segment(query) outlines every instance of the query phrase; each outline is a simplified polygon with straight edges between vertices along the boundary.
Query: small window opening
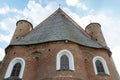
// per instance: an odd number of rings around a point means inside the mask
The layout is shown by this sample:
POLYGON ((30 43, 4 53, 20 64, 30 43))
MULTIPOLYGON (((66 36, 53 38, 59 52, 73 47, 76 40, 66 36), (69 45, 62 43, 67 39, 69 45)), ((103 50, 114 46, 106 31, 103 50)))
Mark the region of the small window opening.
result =
POLYGON ((60 60, 61 64, 61 70, 69 70, 69 60, 67 56, 65 55, 61 56, 61 60, 60 58, 61 62, 60 60))
POLYGON ((18 39, 18 37, 15 38, 18 39))
POLYGON ((21 68, 21 64, 20 63, 16 63, 13 68, 11 75, 12 76, 17 76, 18 77, 20 73, 21 68))
POLYGON ((97 39, 96 40, 97 42, 97 39))
POLYGON ((101 61, 98 60, 95 62, 98 74, 105 74, 105 71, 103 65, 101 61))
POLYGON ((22 31, 22 29, 19 30, 22 31))

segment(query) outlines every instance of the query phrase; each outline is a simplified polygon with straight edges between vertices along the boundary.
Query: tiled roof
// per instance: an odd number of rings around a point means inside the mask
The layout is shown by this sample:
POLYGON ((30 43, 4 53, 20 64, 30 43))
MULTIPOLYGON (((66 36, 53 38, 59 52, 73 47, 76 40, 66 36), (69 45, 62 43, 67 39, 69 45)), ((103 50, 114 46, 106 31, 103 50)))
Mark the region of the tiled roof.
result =
POLYGON ((60 9, 59 9, 55 12, 49 17, 40 24, 35 28, 34 28, 32 32, 31 32, 27 35, 18 41, 10 44, 11 45, 25 45, 34 44, 48 42, 53 41, 66 40, 74 42, 79 44, 82 45, 90 47, 98 48, 102 48, 102 46, 96 42, 90 39, 89 37, 81 27, 77 24, 66 14, 60 9))

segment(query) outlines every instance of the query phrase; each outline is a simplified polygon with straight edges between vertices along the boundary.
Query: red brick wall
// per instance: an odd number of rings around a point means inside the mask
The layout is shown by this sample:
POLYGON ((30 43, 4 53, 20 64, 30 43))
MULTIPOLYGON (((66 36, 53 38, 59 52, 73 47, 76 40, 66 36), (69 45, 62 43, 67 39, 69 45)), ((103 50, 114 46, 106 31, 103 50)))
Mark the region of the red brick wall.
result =
POLYGON ((109 56, 108 55, 106 50, 102 49, 98 49, 90 48, 73 43, 68 41, 68 43, 67 43, 64 41, 60 41, 56 42, 52 42, 40 44, 35 45, 23 46, 11 46, 6 50, 7 54, 5 58, 1 68, 0 71, 0 80, 3 79, 9 63, 13 58, 17 57, 21 57, 25 60, 26 66, 25 64, 25 69, 24 73, 23 80, 118 80, 120 79, 115 78, 116 74, 114 66, 113 66, 109 56), (67 50, 71 51, 72 54, 74 58, 75 71, 57 71, 56 68, 56 56, 59 51, 64 49, 68 49, 67 50), (110 75, 95 75, 94 71, 93 66, 92 60, 94 56, 101 56, 105 59, 108 66, 109 72, 110 70, 110 75))

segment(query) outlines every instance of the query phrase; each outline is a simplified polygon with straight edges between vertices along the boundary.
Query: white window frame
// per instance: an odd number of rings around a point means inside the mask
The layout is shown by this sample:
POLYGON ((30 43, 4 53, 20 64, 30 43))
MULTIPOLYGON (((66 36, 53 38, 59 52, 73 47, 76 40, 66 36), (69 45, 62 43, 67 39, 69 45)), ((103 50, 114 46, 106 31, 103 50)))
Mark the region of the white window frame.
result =
POLYGON ((65 49, 64 49, 60 51, 59 51, 56 57, 56 70, 61 70, 60 65, 61 67, 60 62, 60 60, 63 55, 66 55, 68 57, 69 63, 69 69, 71 70, 75 70, 74 65, 74 59, 72 54, 69 50, 65 49))
POLYGON ((102 62, 104 70, 105 70, 105 74, 110 75, 106 62, 107 61, 103 60, 105 59, 100 56, 97 56, 93 58, 93 61, 94 71, 97 76, 99 74, 97 70, 97 68, 95 62, 98 60, 102 62))
POLYGON ((8 66, 6 73, 4 78, 8 78, 12 76, 11 75, 13 68, 16 63, 20 63, 21 64, 21 68, 19 76, 19 78, 22 78, 23 76, 25 65, 25 60, 23 58, 17 57, 13 59, 12 59, 8 66))

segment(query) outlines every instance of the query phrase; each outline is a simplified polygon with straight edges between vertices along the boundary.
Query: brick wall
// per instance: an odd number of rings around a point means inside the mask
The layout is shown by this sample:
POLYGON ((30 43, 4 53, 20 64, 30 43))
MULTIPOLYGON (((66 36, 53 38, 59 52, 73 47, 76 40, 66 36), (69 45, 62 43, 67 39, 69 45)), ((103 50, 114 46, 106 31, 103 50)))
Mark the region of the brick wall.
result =
POLYGON ((108 55, 106 50, 104 49, 99 49, 91 48, 76 44, 69 41, 68 42, 62 41, 58 41, 56 42, 51 42, 40 44, 25 46, 9 46, 6 50, 7 53, 3 62, 2 66, 0 70, 0 80, 3 79, 9 63, 13 58, 18 57, 22 57, 25 61, 26 64, 25 67, 24 73, 23 80, 117 80, 117 78, 115 79, 116 74, 114 66, 113 66, 109 56, 108 55), (59 51, 64 49, 68 49, 67 50, 71 51, 72 55, 73 55, 74 59, 75 70, 73 71, 57 71, 56 68, 56 56, 59 51), (101 56, 105 59, 108 66, 109 72, 110 70, 110 75, 95 75, 95 72, 94 72, 92 60, 94 56, 101 56))

